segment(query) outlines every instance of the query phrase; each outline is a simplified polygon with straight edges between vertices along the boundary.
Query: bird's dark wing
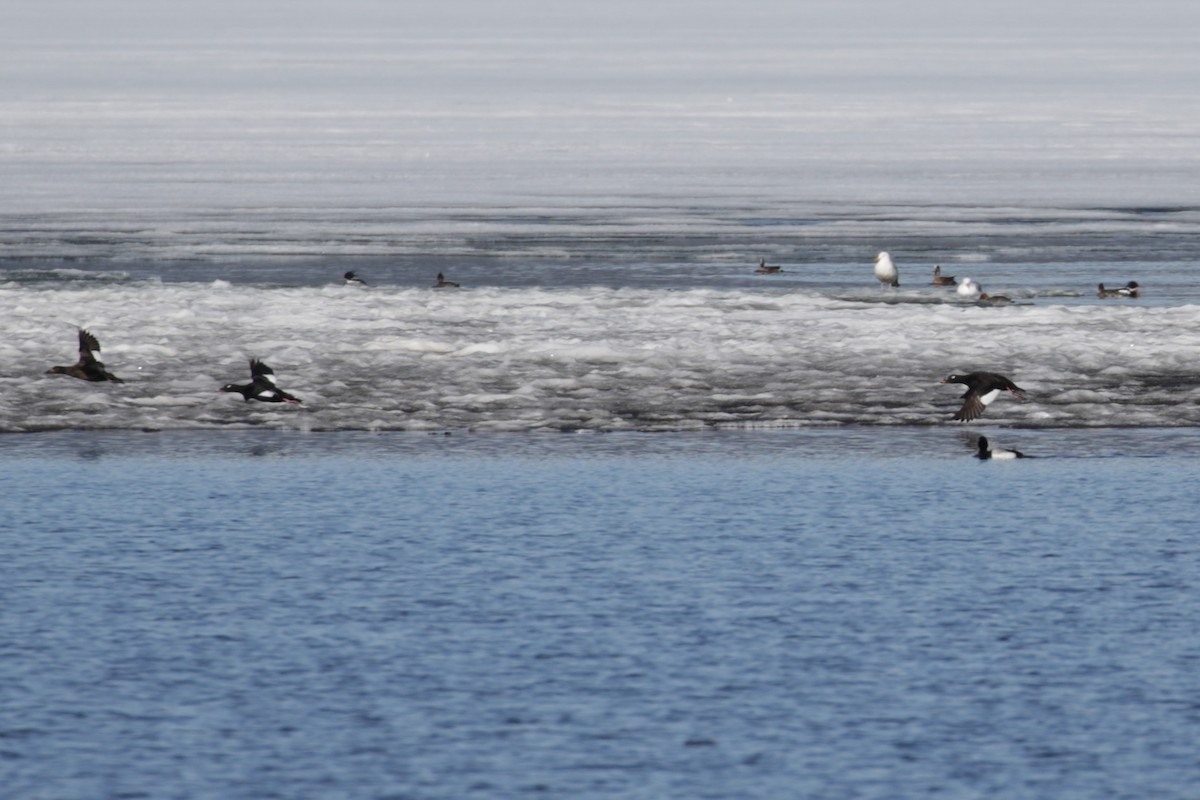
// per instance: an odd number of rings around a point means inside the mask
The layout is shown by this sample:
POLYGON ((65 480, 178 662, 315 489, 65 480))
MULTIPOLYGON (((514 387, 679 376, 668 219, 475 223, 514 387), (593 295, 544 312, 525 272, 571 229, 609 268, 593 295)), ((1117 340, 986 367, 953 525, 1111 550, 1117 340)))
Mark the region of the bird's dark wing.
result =
POLYGON ((274 374, 272 369, 264 363, 257 359, 251 359, 250 364, 252 378, 255 383, 264 383, 270 386, 275 386, 275 381, 274 374))
POLYGON ((91 376, 97 368, 102 372, 103 366, 93 353, 101 351, 98 340, 89 332, 80 327, 78 336, 79 342, 79 358, 75 366, 89 374, 88 380, 104 380, 104 378, 91 376))
POLYGON ((90 357, 92 352, 100 352, 101 348, 99 342, 90 332, 80 328, 78 333, 79 345, 79 351, 82 358, 85 354, 90 357))
POLYGON ((974 392, 968 392, 964 397, 964 403, 958 412, 954 415, 953 420, 958 421, 971 421, 981 416, 985 410, 985 406, 980 399, 979 395, 974 392))

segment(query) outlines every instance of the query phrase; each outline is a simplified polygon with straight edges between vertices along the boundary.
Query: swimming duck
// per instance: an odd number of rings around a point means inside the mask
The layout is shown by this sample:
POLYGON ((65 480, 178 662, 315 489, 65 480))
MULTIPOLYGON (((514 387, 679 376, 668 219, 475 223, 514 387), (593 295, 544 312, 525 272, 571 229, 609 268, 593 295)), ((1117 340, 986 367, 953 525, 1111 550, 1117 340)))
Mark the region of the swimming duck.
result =
POLYGON ((898 270, 889 253, 885 251, 879 253, 875 259, 874 275, 884 286, 898 287, 900 286, 898 274, 898 270))
POLYGON ((368 285, 364 280, 356 276, 355 272, 349 271, 344 274, 343 278, 346 285, 350 285, 351 284, 364 286, 368 285))
POLYGON ((1022 453, 1016 449, 990 448, 988 440, 985 436, 979 436, 977 457, 982 460, 994 459, 995 460, 1008 460, 1027 457, 1022 453))
POLYGON ((47 374, 64 374, 78 379, 95 382, 107 381, 119 383, 125 382, 108 371, 104 365, 94 354, 101 351, 99 342, 90 332, 80 328, 78 332, 78 343, 79 359, 73 366, 55 366, 47 370, 47 374))
POLYGON ((446 280, 440 271, 437 275, 437 281, 434 288, 459 288, 461 284, 446 280))
POLYGON ((955 286, 957 283, 956 278, 952 276, 945 276, 941 275, 940 265, 935 265, 932 283, 938 286, 955 286))
POLYGON ((968 387, 963 396, 964 402, 961 408, 952 418, 956 421, 971 421, 982 415, 986 407, 996 399, 1002 391, 1008 391, 1020 399, 1024 399, 1024 391, 1005 376, 990 372, 974 372, 963 375, 952 374, 939 382, 943 384, 958 383, 968 387))
POLYGON ((219 388, 219 392, 236 392, 241 394, 245 401, 254 400, 262 402, 283 402, 295 404, 299 404, 303 401, 286 392, 277 388, 273 370, 264 363, 256 358, 249 361, 252 379, 250 383, 245 385, 227 384, 219 388))
POLYGON ((1004 305, 1012 303, 1011 298, 1001 295, 991 295, 982 291, 977 299, 980 303, 994 305, 1004 305))
POLYGON ((1098 297, 1102 298, 1119 297, 1128 297, 1137 298, 1140 294, 1140 289, 1139 284, 1135 281, 1130 281, 1125 286, 1112 289, 1106 289, 1103 283, 1099 284, 1098 289, 1098 297))
POLYGON ((755 272, 762 274, 773 274, 782 272, 781 266, 777 265, 766 265, 765 258, 762 258, 758 267, 755 272))

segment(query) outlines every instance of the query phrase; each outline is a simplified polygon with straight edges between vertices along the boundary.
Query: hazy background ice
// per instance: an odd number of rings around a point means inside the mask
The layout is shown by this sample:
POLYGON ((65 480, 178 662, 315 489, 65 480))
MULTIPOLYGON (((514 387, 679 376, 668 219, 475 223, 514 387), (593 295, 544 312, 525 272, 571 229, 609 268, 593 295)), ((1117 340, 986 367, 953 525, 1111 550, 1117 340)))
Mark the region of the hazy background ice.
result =
POLYGON ((512 427, 679 427, 680 419, 657 417, 664 403, 687 424, 774 424, 828 414, 840 422, 892 420, 895 391, 921 424, 942 419, 953 394, 929 388, 948 371, 987 367, 1009 371, 1039 393, 1036 402, 994 410, 1033 425, 1191 424, 1192 354, 1190 306, 1159 313, 1121 305, 1085 311, 1045 305, 1093 297, 1097 281, 1148 283, 1144 305, 1193 301, 1192 262, 1200 244, 1200 61, 1193 41, 1200 11, 1187 2, 1112 3, 666 2, 234 2, 16 2, 0 32, 0 276, 8 283, 3 336, 12 389, 0 410, 6 429, 73 426, 159 427, 218 424, 247 414, 231 401, 212 420, 213 386, 239 378, 249 355, 270 358, 314 410, 317 427, 497 425, 496 397, 516 409, 512 427), (898 253, 908 302, 943 301, 918 292, 935 261, 1039 308, 991 309, 856 306, 875 299, 868 261, 881 248, 898 253), (26 380, 72 355, 75 324, 95 327, 112 368, 139 383, 137 403, 65 407, 54 382, 26 380), (327 287, 356 263, 386 293, 230 292, 211 281, 327 287), (568 295, 480 294, 429 301, 427 289, 440 268, 471 287, 569 288, 568 295), (83 268, 198 285, 70 285, 73 259, 83 268), (595 295, 595 287, 660 289, 735 289, 691 299, 595 295), (588 376, 600 371, 599 403, 559 406, 565 391, 592 392, 588 376), (767 285, 747 273, 762 255, 789 265, 767 285), (758 364, 729 400, 710 397, 732 375, 758 364), (779 363, 814 371, 802 381, 777 381, 779 363), (794 386, 829 385, 829 399, 798 398, 794 386), (566 365, 541 359, 545 343, 558 356, 582 348, 566 365), (793 263, 825 260, 833 270, 790 270, 793 263), (844 335, 882 318, 872 337, 844 335), (700 370, 700 379, 681 388, 679 370, 700 370), (759 298, 768 286, 804 296, 759 298), (493 316, 512 322, 497 342, 493 316), (723 329, 697 309, 720 310, 723 329), (648 396, 629 407, 630 385, 648 396))
POLYGON ((1193 40, 1200 12, 1192 3, 938 2, 550 2, 216 2, 172 4, 127 0, 100 3, 40 0, 10 4, 0 36, 0 143, 0 257, 191 254, 386 254, 407 248, 435 250, 473 236, 611 227, 617 231, 720 227, 712 209, 754 209, 836 234, 881 226, 892 211, 935 228, 967 213, 1001 221, 1020 209, 1180 207, 1200 201, 1200 106, 1194 94, 1200 68, 1193 40))

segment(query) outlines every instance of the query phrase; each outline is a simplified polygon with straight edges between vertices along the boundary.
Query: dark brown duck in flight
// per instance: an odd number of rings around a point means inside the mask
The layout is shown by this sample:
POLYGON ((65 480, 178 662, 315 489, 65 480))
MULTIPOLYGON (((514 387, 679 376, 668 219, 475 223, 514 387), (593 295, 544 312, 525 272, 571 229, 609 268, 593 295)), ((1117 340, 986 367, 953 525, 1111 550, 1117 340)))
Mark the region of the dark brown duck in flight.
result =
POLYGON ((1020 399, 1024 399, 1024 391, 1005 376, 989 372, 973 372, 965 374, 952 374, 939 382, 943 384, 956 383, 968 386, 967 390, 963 396, 964 402, 961 408, 952 418, 956 421, 971 421, 982 415, 985 409, 989 405, 1003 392, 1009 392, 1020 399))
POLYGON ((242 395, 245 401, 254 400, 262 402, 301 404, 301 400, 287 392, 277 388, 273 371, 269 366, 257 359, 250 359, 250 366, 252 378, 251 383, 242 385, 227 384, 219 388, 219 392, 236 392, 242 395))
POLYGON ((103 363, 94 355, 101 350, 99 342, 90 332, 80 328, 78 332, 79 350, 79 359, 73 366, 55 366, 47 370, 47 374, 63 374, 83 380, 95 382, 109 381, 119 383, 125 382, 107 371, 103 363))

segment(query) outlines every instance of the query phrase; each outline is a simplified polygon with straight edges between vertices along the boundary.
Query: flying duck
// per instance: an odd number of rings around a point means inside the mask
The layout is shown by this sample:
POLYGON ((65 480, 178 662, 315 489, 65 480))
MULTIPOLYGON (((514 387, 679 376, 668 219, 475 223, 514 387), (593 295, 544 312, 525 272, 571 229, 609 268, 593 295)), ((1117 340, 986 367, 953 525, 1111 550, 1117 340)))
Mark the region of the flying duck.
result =
POLYGON ((445 279, 443 274, 440 271, 437 275, 437 281, 434 288, 459 288, 460 284, 455 282, 449 281, 445 279))
POLYGON ((932 283, 938 286, 955 286, 957 283, 956 278, 952 276, 945 276, 941 275, 940 265, 935 265, 932 283))
POLYGON ((956 421, 971 421, 982 415, 987 405, 994 401, 1002 391, 1008 391, 1020 399, 1024 399, 1024 391, 1005 376, 989 372, 973 372, 964 375, 952 374, 939 382, 943 384, 956 383, 963 384, 968 387, 963 396, 964 402, 961 408, 952 418, 956 421))
POLYGON ((47 374, 64 374, 75 378, 95 382, 109 381, 119 383, 125 382, 106 370, 104 364, 93 354, 100 352, 101 348, 97 339, 89 332, 81 328, 78 331, 78 339, 79 359, 73 366, 55 366, 47 370, 47 374))
POLYGON ((1027 457, 1022 453, 1014 449, 994 448, 989 448, 989 442, 985 436, 979 436, 977 457, 982 460, 994 459, 995 460, 1008 460, 1027 457))
POLYGON ((273 403, 282 402, 299 404, 303 401, 286 392, 277 388, 273 371, 269 366, 257 359, 253 359, 249 361, 252 379, 250 383, 245 385, 227 384, 219 388, 219 392, 236 392, 241 394, 245 401, 254 400, 273 403))
POLYGON ((1140 294, 1140 289, 1139 284, 1135 281, 1130 281, 1125 286, 1112 289, 1106 289, 1103 283, 1099 284, 1098 291, 1098 297, 1102 298, 1119 297, 1128 297, 1137 298, 1140 294))
POLYGON ((884 286, 898 287, 900 286, 898 274, 898 270, 889 253, 885 251, 879 253, 875 259, 874 275, 884 286))

